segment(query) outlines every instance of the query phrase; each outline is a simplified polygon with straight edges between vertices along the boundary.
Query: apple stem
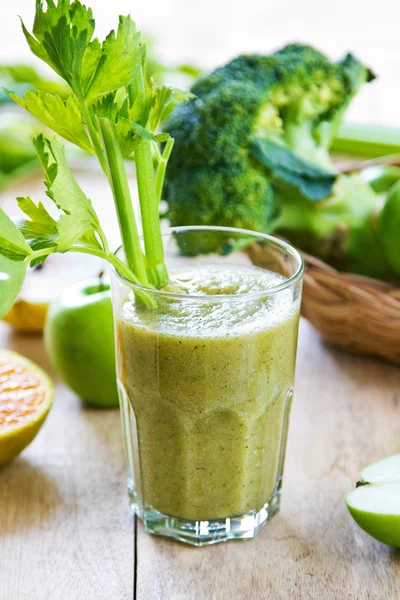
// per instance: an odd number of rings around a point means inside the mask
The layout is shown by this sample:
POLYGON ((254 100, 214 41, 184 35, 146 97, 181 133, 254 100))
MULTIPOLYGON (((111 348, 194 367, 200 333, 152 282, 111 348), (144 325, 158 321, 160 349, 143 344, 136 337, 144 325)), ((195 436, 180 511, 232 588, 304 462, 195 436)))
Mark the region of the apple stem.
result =
POLYGON ((107 289, 107 285, 104 282, 104 270, 101 270, 98 276, 99 282, 99 291, 103 291, 107 289))

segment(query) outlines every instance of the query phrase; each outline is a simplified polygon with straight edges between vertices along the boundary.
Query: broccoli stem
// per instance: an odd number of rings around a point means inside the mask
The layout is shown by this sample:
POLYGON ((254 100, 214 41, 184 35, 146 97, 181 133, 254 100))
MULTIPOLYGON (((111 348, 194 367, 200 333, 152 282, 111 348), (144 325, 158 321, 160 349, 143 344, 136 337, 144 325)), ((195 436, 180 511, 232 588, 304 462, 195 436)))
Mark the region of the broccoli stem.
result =
POLYGON ((138 231, 124 162, 118 141, 114 126, 108 119, 99 118, 99 124, 103 139, 106 158, 108 176, 112 190, 117 213, 122 240, 126 259, 129 269, 133 271, 140 283, 144 286, 149 286, 149 280, 147 274, 145 262, 140 244, 140 239, 138 231))
MULTIPOLYGON (((168 280, 168 275, 166 267, 164 263, 164 255, 160 222, 159 215, 159 203, 156 186, 154 171, 153 159, 151 149, 151 141, 142 139, 134 152, 143 229, 147 271, 150 282, 158 288, 161 288, 168 280)), ((141 67, 132 82, 128 87, 128 92, 132 103, 137 96, 145 91, 145 84, 143 70, 141 67)))
POLYGON ((312 121, 305 121, 301 123, 297 123, 293 121, 288 120, 285 124, 284 138, 289 148, 304 158, 321 167, 330 171, 335 171, 329 153, 328 148, 321 144, 321 140, 316 141, 312 134, 313 125, 312 121))
POLYGON ((330 149, 334 152, 360 156, 365 156, 373 158, 385 155, 400 154, 400 132, 399 128, 395 128, 376 125, 344 123, 340 127, 337 135, 330 149))

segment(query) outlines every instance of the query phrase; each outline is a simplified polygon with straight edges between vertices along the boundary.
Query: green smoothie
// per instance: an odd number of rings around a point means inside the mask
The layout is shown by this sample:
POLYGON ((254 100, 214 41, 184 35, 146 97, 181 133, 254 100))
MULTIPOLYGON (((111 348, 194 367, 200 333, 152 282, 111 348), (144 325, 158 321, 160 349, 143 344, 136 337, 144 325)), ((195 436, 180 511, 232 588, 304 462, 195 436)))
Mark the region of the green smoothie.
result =
POLYGON ((268 296, 268 289, 282 282, 282 276, 265 270, 249 267, 211 266, 175 271, 165 291, 181 294, 160 299, 156 311, 138 307, 129 297, 124 304, 117 321, 118 376, 135 414, 140 466, 134 477, 140 481, 143 504, 166 515, 191 520, 209 520, 237 516, 262 508, 273 495, 281 475, 293 384, 299 312, 299 304, 292 301, 290 289, 268 296))

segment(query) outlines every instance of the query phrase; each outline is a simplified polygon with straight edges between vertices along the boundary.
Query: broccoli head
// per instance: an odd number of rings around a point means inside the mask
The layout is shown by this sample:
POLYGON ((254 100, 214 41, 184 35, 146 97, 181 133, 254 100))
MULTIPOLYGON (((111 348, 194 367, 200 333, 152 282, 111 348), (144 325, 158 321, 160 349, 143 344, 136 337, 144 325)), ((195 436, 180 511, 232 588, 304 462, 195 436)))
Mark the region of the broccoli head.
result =
POLYGON ((336 64, 309 46, 292 44, 269 56, 257 55, 241 56, 226 65, 203 77, 191 88, 195 98, 176 108, 169 119, 168 130, 175 139, 175 148, 171 157, 166 179, 165 198, 168 204, 168 214, 171 225, 209 224, 246 228, 263 232, 272 231, 280 208, 276 191, 281 183, 295 189, 305 197, 314 201, 327 197, 331 192, 336 176, 328 150, 343 113, 362 82, 369 80, 374 76, 350 54, 336 64))

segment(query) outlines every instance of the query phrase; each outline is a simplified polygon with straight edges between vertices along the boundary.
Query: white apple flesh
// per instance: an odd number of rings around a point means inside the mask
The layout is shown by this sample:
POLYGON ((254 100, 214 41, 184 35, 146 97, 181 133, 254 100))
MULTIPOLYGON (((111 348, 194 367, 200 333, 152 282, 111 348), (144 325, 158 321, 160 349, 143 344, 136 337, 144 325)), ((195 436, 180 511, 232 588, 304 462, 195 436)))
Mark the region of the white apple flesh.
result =
POLYGON ((400 453, 372 464, 361 471, 360 476, 360 481, 355 490, 349 493, 346 498, 346 503, 351 514, 359 526, 377 540, 394 547, 400 548, 400 453))

